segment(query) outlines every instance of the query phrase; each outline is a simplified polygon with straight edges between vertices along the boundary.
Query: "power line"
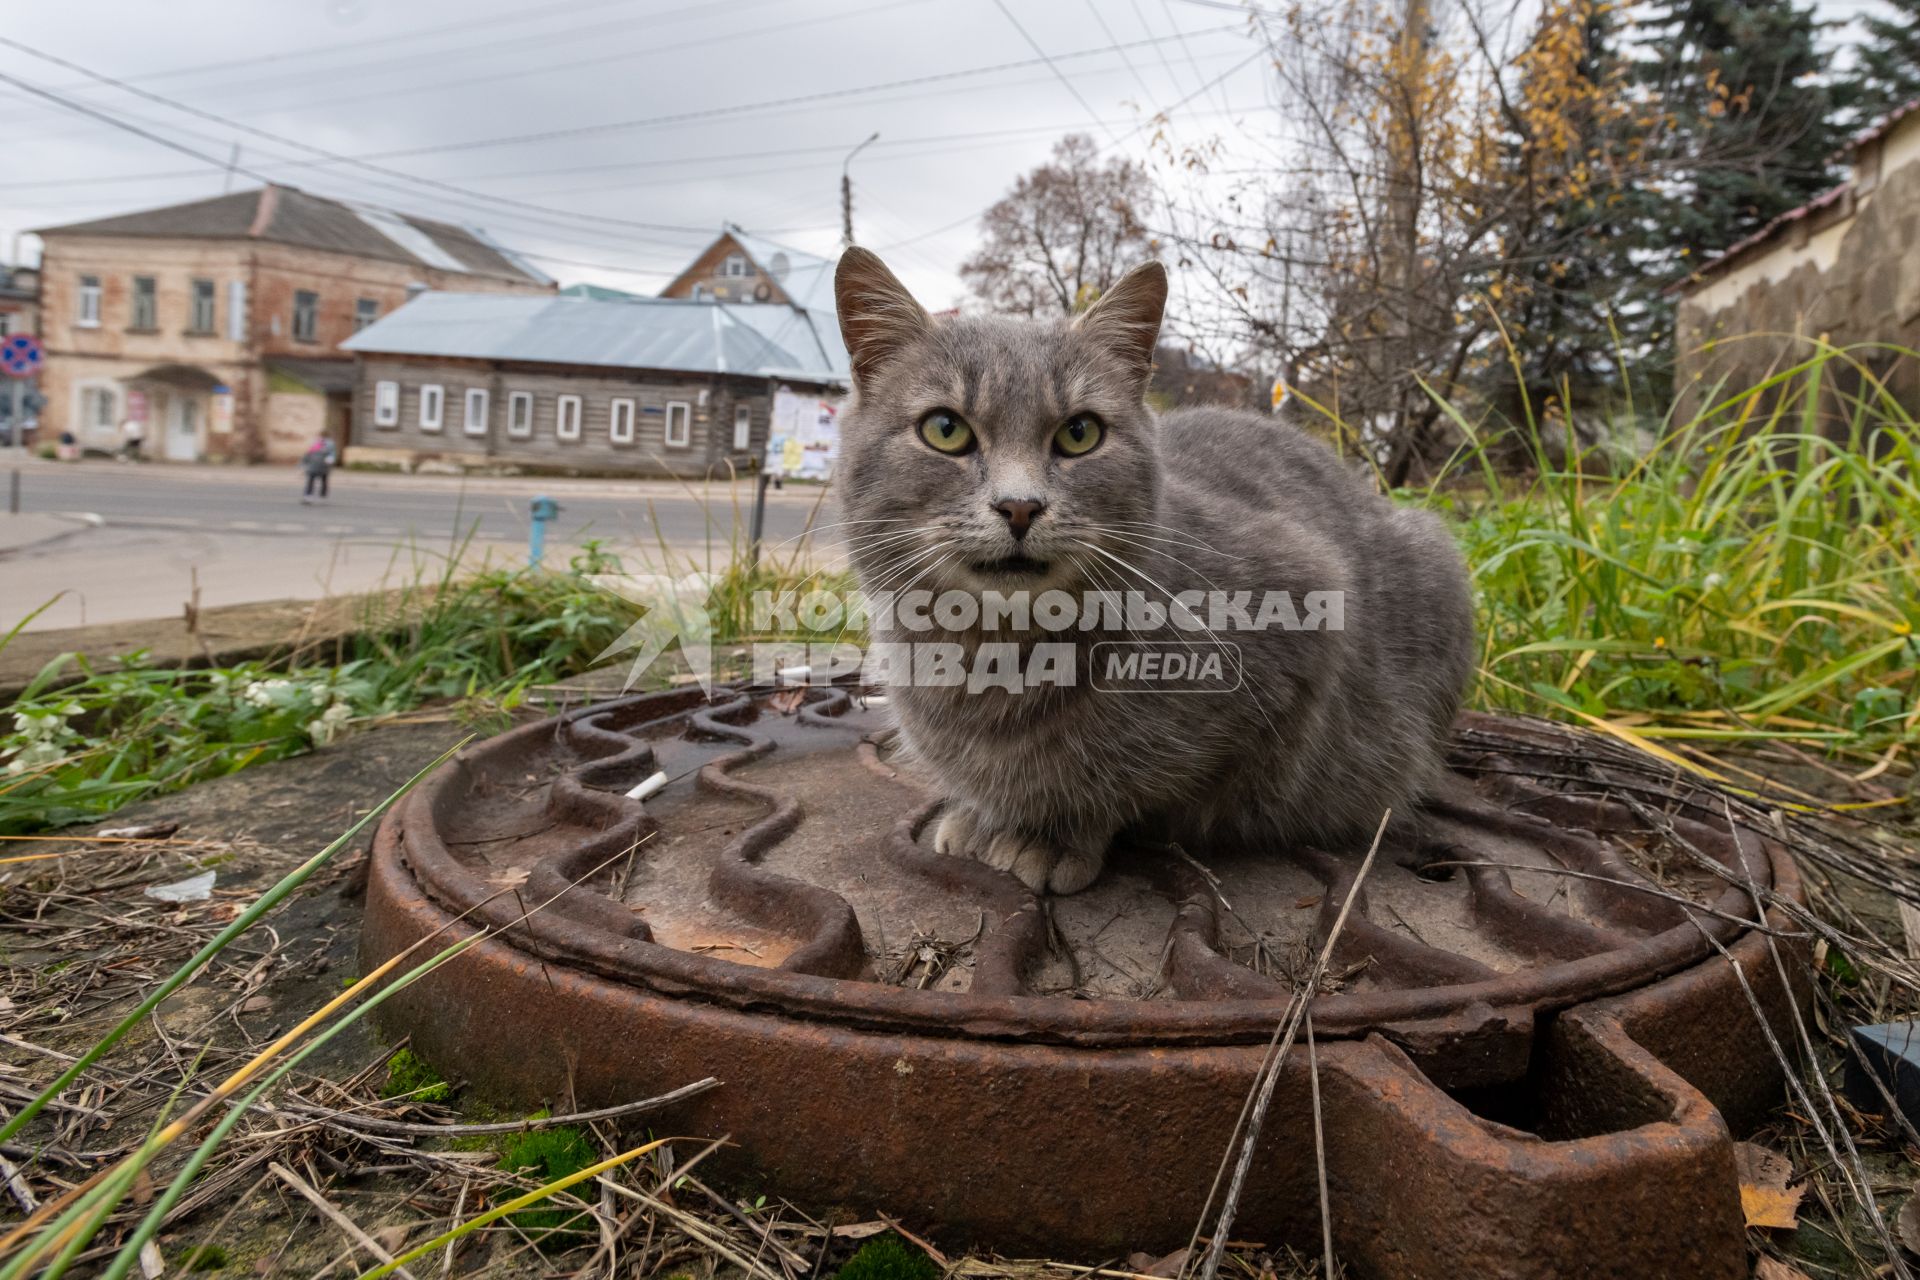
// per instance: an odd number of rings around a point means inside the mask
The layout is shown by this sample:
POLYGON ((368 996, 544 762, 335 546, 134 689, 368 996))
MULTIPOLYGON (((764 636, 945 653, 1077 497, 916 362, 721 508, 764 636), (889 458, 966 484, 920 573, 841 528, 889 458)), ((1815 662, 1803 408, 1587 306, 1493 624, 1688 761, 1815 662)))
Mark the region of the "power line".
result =
MULTIPOLYGON (((1140 88, 1146 105, 1153 107, 1156 115, 1159 111, 1154 93, 1130 58, 1123 53, 1122 59, 1131 75, 1140 88)), ((1085 0, 1086 6, 1102 32, 1110 42, 1117 42, 1117 38, 1101 13, 1095 0, 1085 0)))
MULTIPOLYGON (((454 175, 470 182, 512 179, 554 177, 762 159, 773 159, 806 155, 843 155, 850 143, 839 142, 816 146, 782 148, 730 153, 709 153, 543 168, 454 175)), ((980 141, 1035 134, 1066 132, 1078 127, 1074 122, 881 140, 875 148, 892 150, 936 144, 980 141)), ((106 185, 203 177, 210 171, 197 168, 99 176, 7 182, 7 191, 55 187, 106 185)), ((1109 122, 1131 125, 1131 119, 1109 122)), ((760 170, 756 173, 786 170, 760 170)))
MULTIPOLYGON (((1099 121, 1100 117, 1065 73, 1045 51, 1014 15, 1003 0, 993 0, 996 7, 1047 66, 1049 70, 1069 92, 1091 119, 1099 121)), ((1110 138, 1114 136, 1111 127, 1102 123, 1102 127, 1108 134, 1110 138)))
MULTIPOLYGON (((471 33, 474 29, 474 18, 469 14, 455 22, 415 28, 372 37, 275 53, 259 54, 149 72, 130 79, 142 81, 160 80, 238 67, 256 68, 262 65, 319 56, 377 45, 391 46, 394 42, 450 32, 471 33)), ((496 26, 535 20, 553 13, 632 4, 635 0, 560 0, 488 18, 489 23, 496 26)), ((57 91, 80 87, 75 85, 52 86, 57 91)), ((457 47, 451 52, 458 53, 466 51, 457 47)))
MULTIPOLYGON (((737 29, 670 44, 661 44, 586 57, 570 57, 539 64, 441 80, 402 84, 372 92, 349 92, 332 98, 304 99, 295 104, 304 111, 346 103, 364 104, 392 98, 439 92, 481 83, 493 85, 511 79, 545 75, 558 71, 576 72, 583 68, 658 56, 721 43, 737 43, 744 37, 737 29)), ((925 0, 887 0, 883 3, 831 14, 817 14, 789 22, 754 28, 746 34, 756 38, 929 2, 925 0)), ((354 75, 383 69, 388 79, 401 79, 391 69, 419 62, 445 63, 447 55, 435 54, 422 57, 410 56, 385 60, 385 64, 362 64, 351 69, 354 75)), ((284 78, 269 78, 217 86, 212 92, 221 97, 258 86, 277 88, 293 83, 284 78)), ((462 55, 500 45, 524 49, 525 39, 481 44, 455 51, 462 55)), ((630 24, 616 23, 576 29, 573 36, 607 29, 630 30, 630 24)), ((339 72, 326 72, 306 79, 338 80, 339 72)), ((753 4, 781 3, 785 0, 746 0, 753 4)), ((124 77, 135 84, 143 77, 124 77)), ((270 106, 258 110, 289 109, 270 106)))
MULTIPOLYGON (((1161 114, 1169 118, 1177 111, 1267 53, 1266 47, 1261 47, 1235 63, 1219 75, 1179 101, 1161 114)), ((972 222, 983 216, 994 204, 990 204, 970 214, 908 239, 881 246, 881 250, 888 251, 918 244, 972 222)), ((1112 145, 1123 145, 1150 127, 1151 121, 1139 126, 1112 145)))
MULTIPOLYGON (((12 49, 95 80, 161 106, 320 157, 331 163, 344 163, 386 177, 437 189, 472 200, 489 201, 553 216, 605 223, 638 230, 707 233, 711 229, 649 223, 551 208, 507 197, 489 195, 435 179, 417 176, 347 156, 182 103, 90 69, 8 37, 0 36, 0 46, 12 49)), ((46 90, 35 90, 41 96, 102 118, 97 114, 46 90)), ((16 86, 27 87, 23 82, 8 77, 16 86)))
MULTIPOLYGON (((725 117, 855 97, 922 85, 949 82, 1048 64, 1049 58, 1032 58, 944 72, 738 104, 595 124, 363 154, 349 159, 380 160, 554 141, 562 139, 725 117)), ((1174 37, 1158 37, 1052 55, 1052 62, 1099 56, 1127 49, 1150 46, 1174 37)), ((1231 25, 1186 33, 1192 35, 1239 31, 1240 27, 1231 25)))
MULTIPOLYGON (((223 170, 230 168, 266 185, 272 185, 272 180, 255 170, 237 163, 231 165, 192 147, 147 130, 134 123, 71 100, 0 70, 0 81, 121 130, 153 143, 181 153, 223 170)), ((501 247, 516 255, 542 260, 567 261, 502 243, 501 247)), ((616 267, 606 264, 573 263, 577 265, 642 274, 655 274, 644 268, 616 267)), ((570 234, 581 234, 581 229, 561 227, 561 231, 570 234)), ((711 229, 701 229, 698 234, 710 236, 716 233, 711 229)), ((661 247, 679 250, 685 247, 661 243, 661 247)))

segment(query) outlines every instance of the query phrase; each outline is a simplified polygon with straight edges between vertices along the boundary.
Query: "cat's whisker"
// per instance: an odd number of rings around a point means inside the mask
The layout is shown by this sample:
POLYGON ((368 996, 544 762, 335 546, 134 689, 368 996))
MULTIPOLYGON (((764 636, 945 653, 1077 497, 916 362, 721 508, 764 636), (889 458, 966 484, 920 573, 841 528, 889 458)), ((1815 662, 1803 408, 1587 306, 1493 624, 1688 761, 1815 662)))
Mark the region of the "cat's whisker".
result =
MULTIPOLYGON (((875 574, 876 585, 863 593, 870 599, 890 589, 886 579, 906 573, 921 559, 930 555, 937 555, 940 550, 939 546, 924 546, 901 553, 888 561, 886 566, 875 574)), ((851 616, 843 617, 843 622, 832 643, 838 645, 852 624, 851 616)), ((921 569, 921 574, 933 566, 929 563, 921 569)))
POLYGON ((838 521, 823 525, 810 525, 799 533, 788 538, 767 545, 767 550, 777 550, 804 539, 832 530, 856 525, 879 524, 901 524, 906 522, 901 519, 892 517, 838 521))
MULTIPOLYGON (((1170 610, 1179 606, 1172 593, 1155 581, 1141 569, 1093 544, 1082 542, 1082 545, 1138 576, 1166 596, 1170 610)), ((1278 737, 1279 732, 1261 699, 1256 686, 1244 685, 1245 693, 1271 733, 1278 737)), ((1223 649, 1232 642, 1223 640, 1196 614, 1187 609, 1188 615, 1198 622, 1215 646, 1223 649)), ((1192 643, 1183 637, 1190 651, 1195 651, 1192 643)))
MULTIPOLYGON (((1200 629, 1214 637, 1215 643, 1222 643, 1199 615, 1178 601, 1175 594, 1154 579, 1138 566, 1092 543, 1076 539, 1081 545, 1128 571, 1161 593, 1166 600, 1170 610, 1179 609, 1200 625, 1200 629)), ((1175 627, 1176 634, 1184 629, 1175 627)))
POLYGON ((1186 545, 1198 550, 1202 550, 1231 559, 1245 561, 1245 557, 1226 552, 1187 532, 1159 522, 1147 521, 1114 520, 1107 522, 1109 527, 1117 526, 1138 529, 1150 529, 1159 531, 1167 541, 1186 545))
POLYGON ((1137 538, 1143 536, 1123 532, 1109 528, 1096 527, 1104 535, 1152 555, 1161 556, 1198 577, 1216 591, 1225 590, 1204 572, 1183 559, 1150 544, 1136 542, 1137 538))

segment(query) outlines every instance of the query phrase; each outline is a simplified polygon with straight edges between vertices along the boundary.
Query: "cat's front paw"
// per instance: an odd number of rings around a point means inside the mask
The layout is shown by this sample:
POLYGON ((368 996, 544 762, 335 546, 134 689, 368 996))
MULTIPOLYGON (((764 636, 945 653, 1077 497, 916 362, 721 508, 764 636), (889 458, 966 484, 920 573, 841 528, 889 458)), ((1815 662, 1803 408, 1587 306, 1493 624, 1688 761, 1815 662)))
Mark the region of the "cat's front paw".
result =
POLYGON ((1034 892, 1075 893, 1093 884, 1104 868, 1105 850, 1067 847, 1017 831, 988 831, 972 811, 956 805, 943 816, 934 836, 934 849, 943 855, 973 858, 999 870, 1008 871, 1034 892))

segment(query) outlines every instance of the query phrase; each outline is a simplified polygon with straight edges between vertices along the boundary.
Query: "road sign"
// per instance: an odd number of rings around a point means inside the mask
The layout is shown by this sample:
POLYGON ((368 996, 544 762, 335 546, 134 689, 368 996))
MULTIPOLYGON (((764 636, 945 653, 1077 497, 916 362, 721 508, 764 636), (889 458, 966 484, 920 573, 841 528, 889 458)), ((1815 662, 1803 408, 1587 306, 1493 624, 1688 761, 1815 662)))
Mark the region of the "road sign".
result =
POLYGON ((38 339, 30 335, 17 334, 0 341, 0 370, 9 376, 19 378, 30 377, 38 373, 44 361, 43 349, 38 339))

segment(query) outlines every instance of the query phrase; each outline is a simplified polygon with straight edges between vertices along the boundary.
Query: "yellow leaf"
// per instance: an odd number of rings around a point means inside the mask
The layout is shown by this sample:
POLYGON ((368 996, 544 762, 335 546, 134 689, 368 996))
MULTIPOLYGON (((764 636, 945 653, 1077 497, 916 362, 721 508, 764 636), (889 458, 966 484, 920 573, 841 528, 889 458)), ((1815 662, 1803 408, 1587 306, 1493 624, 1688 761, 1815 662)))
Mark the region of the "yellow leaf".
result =
POLYGON ((1797 1207, 1806 1190, 1804 1183, 1789 1189, 1788 1183, 1792 1173, 1791 1162, 1783 1155, 1751 1143, 1736 1143, 1735 1152, 1741 1202, 1747 1227, 1789 1230, 1797 1228, 1797 1207))

